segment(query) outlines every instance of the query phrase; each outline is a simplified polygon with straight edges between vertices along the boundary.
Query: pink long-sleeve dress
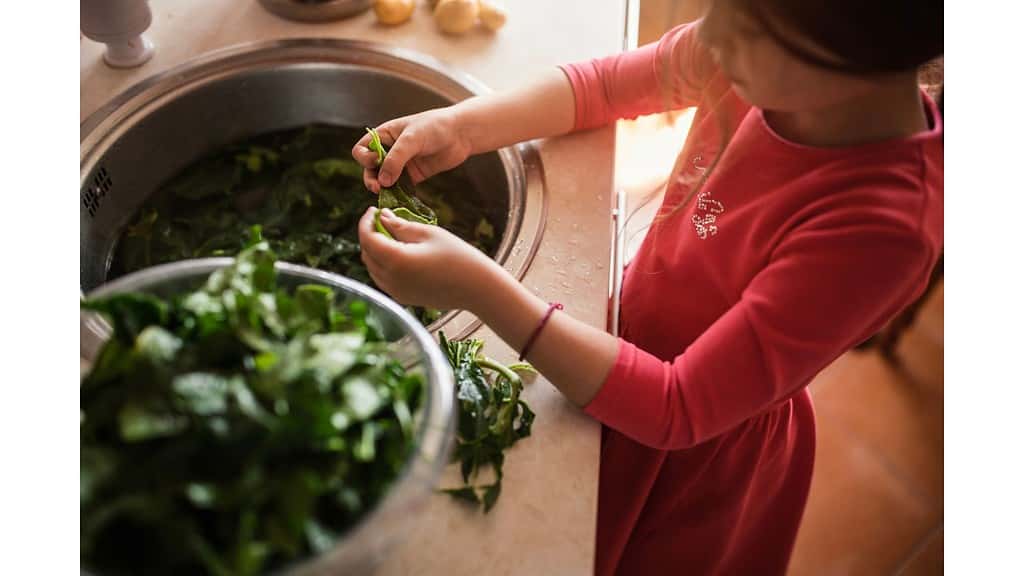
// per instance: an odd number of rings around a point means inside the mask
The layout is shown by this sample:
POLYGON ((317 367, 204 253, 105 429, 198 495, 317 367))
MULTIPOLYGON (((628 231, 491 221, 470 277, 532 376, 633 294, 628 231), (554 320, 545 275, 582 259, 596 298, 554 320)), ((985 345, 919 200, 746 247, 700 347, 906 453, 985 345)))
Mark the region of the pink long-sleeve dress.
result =
POLYGON ((625 275, 621 306, 622 333, 615 365, 586 412, 603 423, 596 556, 596 574, 784 574, 809 492, 815 451, 814 413, 806 384, 837 356, 867 338, 923 291, 943 243, 943 143, 941 119, 934 103, 922 93, 931 128, 910 137, 849 148, 815 148, 788 141, 773 131, 761 110, 742 101, 696 39, 695 26, 681 26, 652 44, 628 53, 563 67, 575 93, 577 129, 593 128, 621 118, 692 106, 699 107, 657 220, 625 275), (673 208, 697 185, 724 141, 729 143, 704 186, 681 210, 673 208))

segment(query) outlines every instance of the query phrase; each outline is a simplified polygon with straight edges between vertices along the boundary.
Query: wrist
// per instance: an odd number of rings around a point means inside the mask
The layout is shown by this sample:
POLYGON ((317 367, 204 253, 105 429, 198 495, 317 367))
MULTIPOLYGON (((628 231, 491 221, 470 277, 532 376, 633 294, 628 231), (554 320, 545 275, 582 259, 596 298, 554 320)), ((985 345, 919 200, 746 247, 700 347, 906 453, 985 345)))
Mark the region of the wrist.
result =
POLYGON ((477 274, 479 280, 467 283, 470 289, 465 298, 465 309, 485 322, 493 316, 493 312, 500 303, 507 299, 508 281, 512 278, 498 263, 488 258, 481 258, 477 274))
POLYGON ((547 311, 548 303, 530 291, 514 277, 495 262, 488 259, 488 266, 467 310, 473 314, 493 330, 502 339, 516 350, 520 349, 547 311))
POLYGON ((451 115, 452 131, 455 136, 458 146, 462 146, 468 151, 468 155, 476 154, 482 151, 478 149, 480 137, 478 137, 479 129, 478 123, 473 112, 474 105, 478 97, 473 97, 450 107, 451 115))

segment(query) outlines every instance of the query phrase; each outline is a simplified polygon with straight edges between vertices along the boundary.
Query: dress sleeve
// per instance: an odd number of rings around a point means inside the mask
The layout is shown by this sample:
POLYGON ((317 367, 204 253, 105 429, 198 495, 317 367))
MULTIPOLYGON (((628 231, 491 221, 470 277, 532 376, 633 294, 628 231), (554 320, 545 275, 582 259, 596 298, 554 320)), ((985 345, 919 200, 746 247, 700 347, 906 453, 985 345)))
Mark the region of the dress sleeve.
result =
POLYGON ((631 51, 599 59, 565 65, 560 67, 568 77, 574 93, 576 109, 574 129, 581 130, 604 125, 618 119, 695 106, 699 103, 702 91, 718 70, 709 53, 698 41, 696 22, 673 28, 658 41, 631 51))
POLYGON ((588 414, 644 445, 664 450, 686 448, 723 433, 797 392, 831 361, 879 328, 924 289, 936 252, 915 226, 879 213, 848 215, 838 211, 821 215, 788 234, 773 251, 769 263, 754 277, 737 302, 679 355, 667 362, 620 339, 617 360, 599 392, 586 408, 588 414))

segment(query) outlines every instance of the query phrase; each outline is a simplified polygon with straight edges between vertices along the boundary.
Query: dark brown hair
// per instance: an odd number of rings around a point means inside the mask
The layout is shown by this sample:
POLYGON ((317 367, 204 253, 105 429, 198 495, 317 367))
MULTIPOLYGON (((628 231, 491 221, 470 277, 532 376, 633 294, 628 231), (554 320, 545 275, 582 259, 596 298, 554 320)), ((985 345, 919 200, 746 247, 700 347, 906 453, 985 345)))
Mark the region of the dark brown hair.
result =
POLYGON ((813 65, 851 74, 880 74, 913 70, 942 54, 944 41, 943 29, 944 13, 942 0, 724 0, 732 3, 755 18, 773 39, 795 56, 813 65), (785 28, 812 41, 836 56, 835 60, 821 57, 808 51, 792 40, 792 36, 779 28, 785 28))

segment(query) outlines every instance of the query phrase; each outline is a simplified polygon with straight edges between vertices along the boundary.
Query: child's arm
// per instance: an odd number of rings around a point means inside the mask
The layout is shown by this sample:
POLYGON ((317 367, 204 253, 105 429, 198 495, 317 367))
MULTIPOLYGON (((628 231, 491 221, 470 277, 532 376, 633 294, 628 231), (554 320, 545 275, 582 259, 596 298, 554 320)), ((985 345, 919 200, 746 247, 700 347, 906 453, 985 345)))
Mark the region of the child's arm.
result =
POLYGON ((524 87, 507 92, 469 99, 455 105, 461 125, 472 145, 471 154, 483 153, 520 142, 565 134, 573 128, 574 116, 574 106, 573 93, 565 74, 558 70, 550 70, 536 81, 524 87))
POLYGON ((696 39, 696 25, 684 25, 669 32, 660 41, 633 51, 601 59, 569 65, 550 71, 534 82, 513 91, 471 98, 454 105, 392 120, 377 127, 384 144, 391 148, 378 172, 375 153, 368 149, 369 137, 365 136, 352 148, 352 155, 365 169, 365 184, 372 190, 391 185, 402 171, 408 169, 410 177, 417 182, 462 163, 468 156, 493 150, 522 141, 560 135, 575 129, 593 128, 620 118, 697 105, 704 88, 717 70, 708 53, 696 39))
POLYGON ((527 140, 564 134, 572 129, 574 118, 573 93, 565 74, 557 70, 550 70, 536 81, 512 91, 470 98, 454 105, 399 118, 381 124, 377 129, 383 143, 391 149, 378 171, 376 154, 369 149, 369 135, 365 136, 354 145, 351 156, 365 168, 364 181, 369 189, 377 191, 381 185, 390 186, 406 168, 413 181, 417 182, 461 164, 468 156, 493 150, 527 140))
MULTIPOLYGON (((916 224, 885 213, 885 207, 873 212, 858 209, 823 214, 790 233, 774 251, 770 263, 754 277, 738 301, 679 355, 667 362, 621 340, 616 361, 596 396, 585 408, 588 414, 640 443, 659 449, 683 449, 720 435, 801 390, 826 365, 877 330, 923 290, 936 256, 934 248, 924 240, 916 224)), ((537 345, 563 347, 570 343, 547 340, 537 345)))
MULTIPOLYGON (((442 309, 462 309, 472 311, 513 348, 520 351, 546 312, 549 304, 528 290, 491 258, 443 228, 402 220, 386 209, 381 216, 382 225, 391 233, 392 238, 376 232, 374 226, 376 208, 370 208, 359 221, 359 236, 363 260, 375 284, 400 303, 442 309)), ((534 345, 529 360, 574 403, 584 406, 597 393, 614 363, 619 345, 617 339, 609 334, 576 320, 564 312, 556 312, 534 345)))
MULTIPOLYGON (((922 289, 935 258, 934 250, 922 237, 917 224, 882 208, 872 211, 862 208, 878 197, 870 194, 847 209, 834 205, 787 236, 773 252, 771 262, 751 281, 738 302, 674 359, 668 362, 563 313, 556 311, 533 345, 528 360, 563 394, 600 421, 643 444, 660 449, 684 449, 725 432, 797 392, 837 356, 874 332, 922 289)), ((396 240, 374 233, 372 208, 360 223, 360 238, 369 272, 380 287, 402 303, 471 310, 514 349, 521 349, 545 314, 548 304, 523 286, 497 264, 447 231, 386 216, 383 221, 396 240)))
POLYGON ((646 45, 635 50, 599 59, 562 66, 571 83, 575 99, 575 115, 574 129, 586 129, 610 123, 618 119, 695 106, 699 105, 709 85, 725 91, 729 85, 721 74, 710 53, 698 40, 698 22, 679 26, 669 31, 657 42, 646 45))

